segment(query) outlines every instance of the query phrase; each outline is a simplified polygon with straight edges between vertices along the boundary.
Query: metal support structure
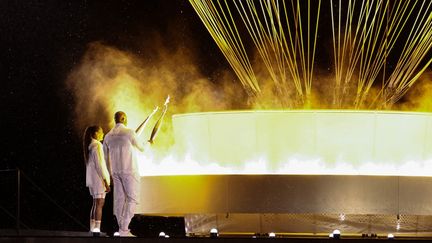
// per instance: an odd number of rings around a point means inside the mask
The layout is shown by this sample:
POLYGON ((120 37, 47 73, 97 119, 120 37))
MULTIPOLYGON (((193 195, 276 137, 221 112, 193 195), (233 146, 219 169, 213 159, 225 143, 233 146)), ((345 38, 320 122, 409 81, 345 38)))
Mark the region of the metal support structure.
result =
POLYGON ((17 204, 16 221, 16 225, 17 235, 20 235, 20 205, 21 183, 21 172, 19 168, 17 168, 17 204))

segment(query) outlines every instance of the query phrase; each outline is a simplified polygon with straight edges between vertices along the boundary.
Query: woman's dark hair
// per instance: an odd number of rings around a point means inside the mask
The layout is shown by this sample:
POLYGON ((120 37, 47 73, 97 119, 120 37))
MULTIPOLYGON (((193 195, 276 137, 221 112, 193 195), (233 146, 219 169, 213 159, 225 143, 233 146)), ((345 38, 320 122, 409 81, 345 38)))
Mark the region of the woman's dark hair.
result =
POLYGON ((102 127, 96 126, 90 126, 85 129, 85 130, 83 138, 83 150, 84 160, 86 164, 88 163, 88 159, 89 149, 88 148, 91 142, 92 138, 94 138, 96 133, 102 127))

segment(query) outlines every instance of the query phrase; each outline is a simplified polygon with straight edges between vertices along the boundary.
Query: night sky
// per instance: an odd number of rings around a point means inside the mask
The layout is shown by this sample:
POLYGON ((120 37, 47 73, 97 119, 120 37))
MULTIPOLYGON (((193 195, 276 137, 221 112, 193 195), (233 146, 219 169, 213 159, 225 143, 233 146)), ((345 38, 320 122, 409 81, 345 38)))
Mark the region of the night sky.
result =
MULTIPOLYGON (((154 52, 153 38, 157 38, 167 50, 185 47, 196 51, 197 63, 202 73, 210 78, 217 75, 214 70, 229 70, 228 64, 187 0, 141 0, 107 1, 65 0, 66 1, 2 0, 0 4, 0 63, 2 127, 2 134, 0 155, 1 163, 0 169, 14 169, 19 167, 41 190, 23 178, 22 213, 23 228, 67 230, 86 230, 91 200, 85 184, 85 166, 82 159, 81 138, 77 132, 74 121, 74 95, 64 86, 68 75, 79 63, 90 43, 97 41, 144 58, 151 58, 154 52), (56 204, 65 209, 67 213, 62 211, 56 204)), ((1 172, 0 177, 0 192, 11 196, 0 196, 0 228, 13 227, 15 185, 14 172, 1 172)), ((321 23, 323 27, 329 24, 321 23)))
MULTIPOLYGON (((85 186, 85 167, 82 159, 81 138, 74 126, 74 103, 73 96, 65 87, 65 81, 68 75, 81 59, 89 44, 96 41, 151 59, 152 48, 150 39, 157 35, 167 49, 189 44, 188 39, 192 34, 198 40, 211 41, 210 37, 187 1, 158 0, 132 1, 88 1, 84 0, 64 1, 0 1, 0 64, 2 121, 3 133, 1 141, 1 169, 21 168, 24 174, 43 190, 40 191, 25 179, 22 184, 22 228, 38 229, 85 230, 82 225, 87 226, 91 199, 85 186), (54 204, 59 205, 76 219, 71 218, 54 204)), ((2 172, 1 183, 2 193, 11 196, 2 196, 0 202, 0 228, 10 228, 15 226, 11 214, 15 215, 15 172, 2 172)), ((198 48, 197 52, 208 53, 218 56, 212 61, 205 60, 206 64, 214 66, 227 66, 214 44, 198 48)))

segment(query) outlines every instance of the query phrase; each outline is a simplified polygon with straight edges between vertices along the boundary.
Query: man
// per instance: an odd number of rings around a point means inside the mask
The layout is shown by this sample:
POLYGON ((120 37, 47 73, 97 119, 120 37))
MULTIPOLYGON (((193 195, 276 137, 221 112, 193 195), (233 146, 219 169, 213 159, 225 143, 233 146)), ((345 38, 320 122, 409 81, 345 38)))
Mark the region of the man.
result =
MULTIPOLYGON (((104 147, 106 159, 113 180, 114 188, 114 208, 113 212, 117 219, 119 227, 119 232, 120 236, 132 236, 128 227, 131 220, 134 215, 136 206, 138 202, 140 186, 140 178, 136 150, 143 152, 146 146, 138 140, 136 132, 131 129, 127 128, 127 116, 123 111, 117 111, 114 117, 116 125, 106 136, 104 140, 104 147)), ((163 117, 167 110, 167 105, 169 101, 169 96, 165 104, 165 108, 161 116, 158 120, 152 132, 151 139, 147 142, 152 143, 159 128, 163 117)), ((137 130, 139 134, 147 122, 154 114, 158 108, 156 108, 152 113, 140 126, 137 130)))

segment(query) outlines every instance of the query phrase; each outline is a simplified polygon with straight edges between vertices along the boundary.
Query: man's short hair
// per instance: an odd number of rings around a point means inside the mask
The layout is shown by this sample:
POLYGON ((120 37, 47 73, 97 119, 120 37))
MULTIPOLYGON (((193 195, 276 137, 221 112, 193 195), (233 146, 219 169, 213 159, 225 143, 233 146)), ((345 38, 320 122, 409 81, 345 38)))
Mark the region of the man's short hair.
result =
POLYGON ((125 112, 119 111, 115 113, 114 118, 116 123, 123 123, 125 120, 126 116, 125 112))

